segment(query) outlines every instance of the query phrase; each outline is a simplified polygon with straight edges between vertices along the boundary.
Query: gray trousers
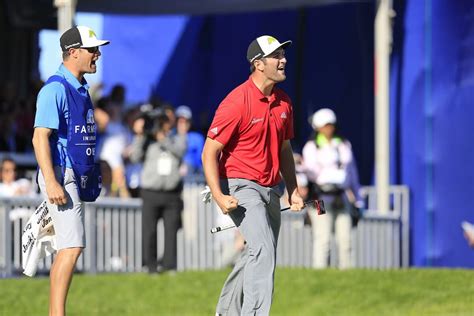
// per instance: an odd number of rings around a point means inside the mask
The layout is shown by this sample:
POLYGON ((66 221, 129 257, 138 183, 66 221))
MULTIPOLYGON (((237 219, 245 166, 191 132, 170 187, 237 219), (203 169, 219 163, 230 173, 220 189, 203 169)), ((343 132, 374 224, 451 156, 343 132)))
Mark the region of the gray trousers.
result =
POLYGON ((274 275, 276 264, 276 250, 281 220, 280 205, 281 190, 278 186, 272 187, 264 187, 246 179, 229 179, 221 181, 221 186, 224 193, 233 195, 239 202, 239 207, 229 214, 233 221, 240 231, 246 242, 245 248, 226 281, 223 287, 215 312, 220 315, 269 315, 272 301, 274 281, 274 275))

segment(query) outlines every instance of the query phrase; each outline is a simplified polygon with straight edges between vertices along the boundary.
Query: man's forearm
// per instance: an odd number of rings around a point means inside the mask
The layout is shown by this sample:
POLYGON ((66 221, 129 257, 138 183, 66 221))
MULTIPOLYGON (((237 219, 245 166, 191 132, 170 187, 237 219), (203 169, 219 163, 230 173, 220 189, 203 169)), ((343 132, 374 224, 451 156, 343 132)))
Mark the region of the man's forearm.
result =
POLYGON ((205 143, 202 155, 202 159, 205 177, 214 199, 224 214, 227 214, 232 211, 238 207, 238 200, 234 197, 223 193, 220 184, 219 173, 218 158, 224 147, 224 145, 220 144, 218 141, 208 138, 205 143))
POLYGON ((207 184, 209 187, 214 198, 218 197, 222 195, 222 191, 220 185, 218 165, 218 161, 217 157, 218 153, 214 153, 204 150, 202 158, 204 174, 206 179, 207 184))
POLYGON ((205 177, 208 185, 215 200, 219 200, 223 195, 222 190, 220 184, 219 173, 218 158, 221 153, 223 149, 224 145, 213 139, 207 138, 202 152, 202 160, 205 177))
POLYGON ((280 171, 285 182, 287 190, 290 195, 297 189, 297 185, 295 173, 295 167, 292 149, 290 143, 289 145, 289 141, 282 149, 280 153, 280 171))

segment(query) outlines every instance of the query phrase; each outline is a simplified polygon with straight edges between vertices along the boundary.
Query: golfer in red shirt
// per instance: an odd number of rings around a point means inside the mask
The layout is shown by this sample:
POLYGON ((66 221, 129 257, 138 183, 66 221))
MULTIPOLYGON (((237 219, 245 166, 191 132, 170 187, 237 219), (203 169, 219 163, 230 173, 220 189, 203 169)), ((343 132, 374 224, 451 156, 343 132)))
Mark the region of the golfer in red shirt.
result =
POLYGON ((291 101, 287 95, 274 85, 286 79, 285 70, 286 62, 285 49, 292 41, 281 43, 273 37, 264 35, 257 38, 248 46, 247 57, 250 64, 251 74, 248 80, 232 91, 220 104, 208 132, 202 156, 205 175, 214 199, 224 213, 230 216, 246 241, 246 247, 224 285, 216 310, 216 315, 269 315, 272 300, 277 244, 281 220, 280 207, 280 198, 282 194, 279 184, 282 176, 285 182, 292 210, 298 211, 304 207, 304 202, 297 190, 294 161, 290 140, 293 136, 293 113, 291 101))

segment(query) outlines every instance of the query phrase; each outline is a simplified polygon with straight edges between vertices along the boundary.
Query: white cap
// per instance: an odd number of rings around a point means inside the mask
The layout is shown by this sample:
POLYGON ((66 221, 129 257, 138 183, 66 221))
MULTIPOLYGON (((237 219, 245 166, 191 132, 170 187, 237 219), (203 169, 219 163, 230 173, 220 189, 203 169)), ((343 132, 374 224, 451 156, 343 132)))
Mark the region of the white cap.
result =
POLYGON ((325 108, 319 110, 313 114, 312 119, 311 126, 312 124, 313 129, 317 129, 322 127, 328 124, 335 124, 336 122, 336 115, 331 109, 325 108))
POLYGON ((175 111, 175 116, 178 117, 182 117, 188 120, 191 120, 192 118, 192 113, 191 109, 187 106, 186 105, 182 105, 178 107, 177 107, 175 111))
POLYGON ((106 45, 110 43, 108 40, 101 40, 97 39, 95 32, 91 28, 84 26, 76 26, 69 29, 63 33, 60 39, 60 45, 63 51, 66 51, 71 48, 88 48, 106 45))
POLYGON ((281 47, 281 48, 285 49, 293 42, 289 40, 281 43, 275 38, 267 35, 263 35, 252 41, 248 48, 247 53, 247 59, 251 64, 255 60, 266 57, 281 47))

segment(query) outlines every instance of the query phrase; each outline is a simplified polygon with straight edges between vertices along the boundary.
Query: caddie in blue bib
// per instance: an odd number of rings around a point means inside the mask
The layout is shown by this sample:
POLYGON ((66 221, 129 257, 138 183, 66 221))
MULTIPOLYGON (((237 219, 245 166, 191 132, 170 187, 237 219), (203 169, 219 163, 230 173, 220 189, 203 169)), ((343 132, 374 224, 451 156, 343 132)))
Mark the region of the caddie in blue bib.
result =
POLYGON ((48 79, 45 85, 53 82, 59 82, 64 86, 66 93, 68 110, 69 109, 67 137, 67 144, 65 151, 71 163, 71 166, 74 172, 77 184, 79 196, 83 202, 92 202, 96 200, 100 193, 102 185, 102 179, 100 170, 100 166, 95 160, 96 140, 97 136, 96 131, 97 129, 94 118, 94 110, 89 95, 82 95, 62 77, 58 75, 54 75, 48 79))

